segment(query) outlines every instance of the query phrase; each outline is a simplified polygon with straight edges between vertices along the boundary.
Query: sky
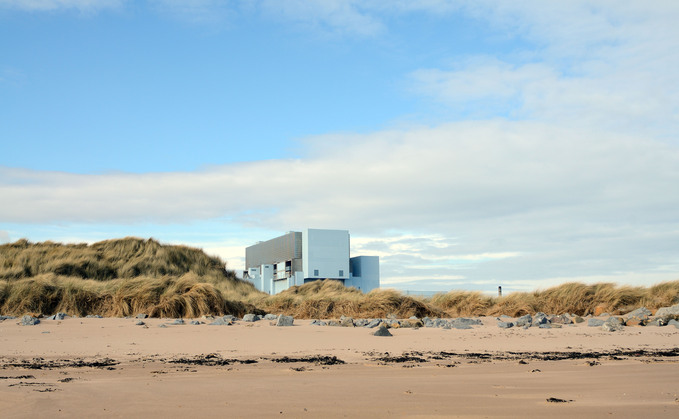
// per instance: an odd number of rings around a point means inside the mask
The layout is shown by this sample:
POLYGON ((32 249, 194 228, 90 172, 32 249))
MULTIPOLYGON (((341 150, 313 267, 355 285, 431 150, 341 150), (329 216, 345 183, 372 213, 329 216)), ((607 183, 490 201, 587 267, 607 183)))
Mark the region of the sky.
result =
POLYGON ((382 287, 416 291, 479 290, 531 291, 573 281, 644 285, 679 279, 679 44, 679 2, 611 0, 588 1, 396 0, 0 0, 0 244, 25 238, 31 241, 89 242, 132 236, 197 247, 222 258, 230 269, 243 270, 245 246, 307 227, 350 230, 352 255, 379 255, 382 287))

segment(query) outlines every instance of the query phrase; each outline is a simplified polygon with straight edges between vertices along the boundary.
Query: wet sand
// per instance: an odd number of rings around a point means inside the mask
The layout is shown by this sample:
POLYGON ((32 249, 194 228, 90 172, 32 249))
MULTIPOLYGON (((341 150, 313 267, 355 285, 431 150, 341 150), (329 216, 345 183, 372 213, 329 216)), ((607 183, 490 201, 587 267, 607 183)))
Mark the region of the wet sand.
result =
POLYGON ((226 417, 580 417, 679 417, 679 329, 672 327, 628 327, 619 332, 606 332, 583 324, 555 329, 498 329, 494 318, 483 319, 484 324, 471 330, 417 329, 391 329, 394 337, 374 337, 370 329, 310 326, 308 321, 296 320, 294 327, 275 327, 264 321, 223 326, 169 325, 170 320, 146 319, 147 327, 135 325, 136 319, 67 319, 60 321, 44 320, 37 326, 19 326, 15 320, 0 322, 0 412, 2 417, 177 417, 181 416, 226 417))

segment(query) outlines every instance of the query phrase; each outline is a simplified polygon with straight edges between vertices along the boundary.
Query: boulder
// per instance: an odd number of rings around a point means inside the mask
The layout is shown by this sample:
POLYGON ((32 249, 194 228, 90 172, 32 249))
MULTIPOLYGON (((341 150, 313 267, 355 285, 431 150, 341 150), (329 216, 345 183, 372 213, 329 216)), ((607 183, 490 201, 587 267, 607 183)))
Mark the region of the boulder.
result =
POLYGON ((138 321, 134 324, 140 326, 146 325, 145 324, 145 322, 141 320, 136 320, 138 321))
POLYGON ((340 323, 338 321, 334 320, 330 320, 327 322, 327 326, 334 326, 339 327, 340 325, 340 323))
POLYGON ((316 319, 311 321, 310 325, 315 326, 326 326, 327 324, 327 323, 318 319, 316 319))
POLYGON ((622 330, 624 326, 620 324, 612 322, 611 323, 607 322, 605 322, 601 327, 602 330, 610 332, 622 330))
POLYGON ((354 320, 354 325, 357 327, 364 327, 369 324, 370 320, 366 319, 358 319, 354 320))
POLYGON ((423 327, 424 325, 421 320, 417 319, 407 319, 409 320, 404 320, 399 322, 400 327, 407 328, 416 328, 423 327))
POLYGON ((542 324, 546 324, 550 323, 550 322, 546 314, 541 312, 537 312, 533 318, 532 325, 534 327, 538 327, 542 324))
POLYGON ((224 317, 222 318, 227 321, 231 321, 232 323, 238 320, 239 319, 235 316, 230 314, 222 316, 224 317))
POLYGON ((624 325, 627 326, 644 326, 647 324, 647 320, 634 317, 625 320, 624 325))
POLYGON ((198 325, 203 324, 199 321, 197 320, 193 320, 189 323, 192 325, 198 325))
POLYGON ((587 323, 588 326, 591 327, 599 327, 603 325, 604 323, 604 321, 600 319, 592 318, 590 318, 587 323))
POLYGON ((29 315, 25 315, 21 318, 20 325, 25 326, 35 325, 40 323, 40 320, 37 318, 29 315))
POLYGON ((628 313, 624 316, 628 319, 648 320, 649 318, 652 314, 652 312, 645 307, 641 307, 628 313))
POLYGON ((62 312, 60 312, 56 314, 49 317, 48 318, 48 319, 53 320, 64 320, 67 316, 67 314, 62 312))
POLYGON ((148 315, 144 313, 141 313, 137 315, 136 318, 140 319, 144 319, 148 318, 148 315))
POLYGON ((103 316, 99 315, 88 315, 84 317, 88 318, 103 318, 103 316))
POLYGON ((278 318, 276 324, 276 326, 282 327, 293 326, 294 319, 293 316, 286 316, 281 314, 278 318))
POLYGON ((388 337, 393 336, 390 332, 386 327, 381 326, 372 334, 375 336, 388 337))
POLYGON ((2 321, 12 319, 16 319, 16 317, 14 316, 10 316, 0 315, 0 321, 2 321))
POLYGON ((585 320, 581 317, 576 315, 572 317, 572 319, 573 323, 577 324, 585 322, 583 321, 585 320))
POLYGON ((556 316, 554 316, 550 317, 550 323, 555 324, 562 324, 560 325, 568 324, 572 324, 571 318, 564 314, 556 316))
POLYGON ((170 324, 173 325, 184 325, 185 323, 186 322, 182 319, 176 319, 170 324))
POLYGON ((387 319, 383 322, 387 324, 389 328, 398 328, 400 327, 400 323, 398 320, 394 319, 387 319))
POLYGON ((257 315, 253 314, 245 314, 243 317, 243 322, 254 322, 259 320, 257 315))
POLYGON ((500 328, 509 329, 507 328, 511 328, 515 325, 513 324, 515 323, 511 322, 498 321, 497 326, 500 328))
POLYGON ((379 326, 382 321, 381 319, 373 319, 369 321, 364 327, 370 328, 374 328, 379 326))
POLYGON ((667 321, 666 323, 663 318, 653 318, 648 321, 647 326, 655 326, 660 327, 665 326, 667 325, 667 321))
POLYGON ((412 316, 407 320, 419 320, 417 316, 412 316))
POLYGON ((539 324, 539 326, 538 327, 542 329, 550 329, 554 327, 554 328, 561 327, 561 326, 557 324, 543 323, 544 324, 539 324))
MULTIPOLYGON (((474 328, 470 325, 465 323, 459 323, 453 322, 453 327, 456 329, 463 330, 472 329, 474 328)), ((447 325, 443 327, 445 328, 452 328, 448 325, 447 325)))
POLYGON ((677 304, 670 307, 663 307, 658 309, 655 314, 656 317, 663 317, 667 315, 675 315, 679 316, 679 304, 677 304))
POLYGON ((531 325, 533 320, 532 316, 530 314, 526 314, 526 315, 520 317, 516 319, 516 325, 520 327, 526 326, 527 325, 531 325))
POLYGON ((226 319, 223 317, 221 317, 216 319, 208 325, 216 325, 220 326, 227 325, 232 325, 233 323, 230 319, 226 319))
POLYGON ((354 327, 354 323, 353 318, 344 316, 341 316, 340 320, 339 322, 342 327, 354 327))
POLYGON ((615 324, 616 325, 624 325, 624 319, 620 317, 614 316, 612 316, 605 321, 605 323, 615 324))
POLYGON ((598 317, 605 313, 606 309, 604 306, 600 305, 599 305, 594 308, 594 316, 598 317))
POLYGON ((481 320, 479 319, 466 318, 462 317, 463 318, 457 318, 450 321, 454 324, 458 324, 475 325, 481 325, 483 324, 481 320))
POLYGON ((264 320, 277 320, 278 318, 278 316, 269 313, 264 316, 264 320))
POLYGON ((670 326, 674 326, 674 327, 679 329, 679 321, 676 320, 676 319, 672 319, 668 321, 667 325, 670 326))

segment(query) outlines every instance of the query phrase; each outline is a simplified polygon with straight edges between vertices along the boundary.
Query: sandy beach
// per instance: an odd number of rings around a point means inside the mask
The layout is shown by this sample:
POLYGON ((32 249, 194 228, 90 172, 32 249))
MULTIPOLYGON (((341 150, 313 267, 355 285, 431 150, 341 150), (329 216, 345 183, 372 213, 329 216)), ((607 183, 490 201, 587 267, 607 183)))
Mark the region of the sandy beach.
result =
POLYGON ((483 325, 467 330, 428 328, 391 328, 392 337, 374 337, 371 329, 311 325, 309 320, 296 320, 293 327, 275 327, 265 320, 253 323, 237 322, 232 326, 172 325, 172 319, 145 319, 146 326, 135 325, 137 319, 105 318, 67 318, 63 320, 44 320, 36 326, 19 326, 16 319, 0 322, 0 409, 3 417, 177 417, 181 416, 228 417, 598 417, 677 417, 679 413, 679 329, 672 327, 626 327, 622 331, 608 332, 581 324, 555 329, 499 329, 494 318, 482 318, 483 325))

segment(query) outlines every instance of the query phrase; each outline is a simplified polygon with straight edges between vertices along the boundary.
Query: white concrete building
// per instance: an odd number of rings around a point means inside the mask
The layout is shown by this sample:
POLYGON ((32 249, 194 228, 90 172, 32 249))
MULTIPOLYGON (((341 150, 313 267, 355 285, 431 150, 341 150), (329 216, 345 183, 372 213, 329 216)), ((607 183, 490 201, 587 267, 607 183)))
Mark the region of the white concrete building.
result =
POLYGON ((246 270, 243 278, 250 281, 261 291, 274 294, 295 285, 301 285, 308 282, 321 279, 332 279, 342 281, 345 286, 352 286, 364 292, 379 288, 379 256, 366 256, 350 257, 350 239, 349 232, 344 230, 307 229, 302 232, 289 232, 284 235, 246 248, 246 270))

